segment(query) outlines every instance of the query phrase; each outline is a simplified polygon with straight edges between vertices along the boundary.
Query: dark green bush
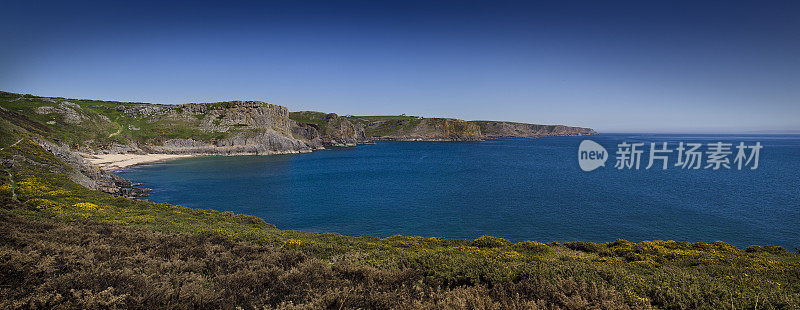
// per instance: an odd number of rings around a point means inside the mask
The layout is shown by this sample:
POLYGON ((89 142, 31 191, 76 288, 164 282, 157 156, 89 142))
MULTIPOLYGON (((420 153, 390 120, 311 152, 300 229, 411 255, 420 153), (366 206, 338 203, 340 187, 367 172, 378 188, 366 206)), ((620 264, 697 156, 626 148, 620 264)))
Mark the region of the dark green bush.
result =
POLYGON ((628 241, 624 239, 618 239, 608 244, 608 247, 629 246, 634 244, 634 243, 630 241, 628 241))
POLYGON ((526 251, 536 253, 541 253, 548 252, 551 248, 547 245, 539 242, 533 241, 525 241, 514 244, 513 247, 514 249, 520 251, 526 251))
POLYGON ((750 253, 759 253, 763 252, 772 254, 776 255, 780 255, 789 254, 789 252, 784 248, 780 246, 761 246, 753 245, 753 246, 746 247, 745 252, 750 253))
POLYGON ((608 248, 606 245, 592 242, 578 241, 570 242, 563 244, 568 248, 573 250, 591 253, 608 253, 608 248))
POLYGON ((501 238, 485 235, 473 241, 473 246, 484 248, 502 247, 510 245, 510 242, 502 238, 501 238))
POLYGON ((758 253, 762 251, 762 247, 761 246, 753 245, 754 246, 750 246, 745 249, 745 252, 750 253, 758 253))
POLYGON ((784 248, 780 246, 764 246, 762 251, 773 254, 778 255, 788 254, 788 251, 784 248))

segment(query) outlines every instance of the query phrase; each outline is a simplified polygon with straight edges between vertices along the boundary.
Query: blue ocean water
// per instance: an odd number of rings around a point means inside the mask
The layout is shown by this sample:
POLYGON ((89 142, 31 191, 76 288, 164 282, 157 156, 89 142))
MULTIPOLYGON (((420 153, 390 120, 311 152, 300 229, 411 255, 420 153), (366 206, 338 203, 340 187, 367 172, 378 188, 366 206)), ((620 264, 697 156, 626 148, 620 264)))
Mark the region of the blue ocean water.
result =
POLYGON ((551 137, 535 139, 501 139, 478 142, 386 142, 293 155, 188 158, 132 168, 119 174, 154 189, 149 200, 258 216, 282 229, 386 237, 394 234, 474 239, 482 235, 492 235, 513 240, 609 242, 619 238, 635 241, 649 240, 712 241, 721 240, 740 247, 752 245, 779 245, 792 249, 800 246, 800 135, 710 135, 604 134, 590 137, 551 137), (672 166, 677 158, 674 151, 670 156, 670 168, 646 170, 650 142, 667 142, 673 150, 679 142, 717 142, 762 144, 758 169, 685 170, 672 166), (586 173, 577 166, 578 146, 583 139, 590 139, 604 146, 612 154, 605 166, 586 173), (640 170, 619 170, 614 168, 616 147, 623 141, 646 143, 640 170))

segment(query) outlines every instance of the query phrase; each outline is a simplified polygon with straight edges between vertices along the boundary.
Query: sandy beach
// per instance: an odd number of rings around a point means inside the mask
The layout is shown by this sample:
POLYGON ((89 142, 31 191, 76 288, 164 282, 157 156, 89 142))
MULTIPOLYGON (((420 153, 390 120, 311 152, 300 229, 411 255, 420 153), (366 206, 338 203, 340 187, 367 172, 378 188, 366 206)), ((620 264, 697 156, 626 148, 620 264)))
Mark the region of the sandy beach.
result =
POLYGON ((197 155, 175 154, 83 154, 84 157, 90 162, 97 165, 102 169, 108 171, 118 170, 137 165, 156 162, 173 159, 191 157, 197 155))

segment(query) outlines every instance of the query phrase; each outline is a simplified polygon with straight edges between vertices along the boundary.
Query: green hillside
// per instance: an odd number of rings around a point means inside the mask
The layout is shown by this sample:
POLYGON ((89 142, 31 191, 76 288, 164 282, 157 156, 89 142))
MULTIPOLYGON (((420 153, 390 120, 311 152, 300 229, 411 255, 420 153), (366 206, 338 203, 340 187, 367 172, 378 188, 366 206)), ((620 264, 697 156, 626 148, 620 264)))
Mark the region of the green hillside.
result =
POLYGON ((201 118, 193 119, 157 119, 145 117, 139 117, 120 111, 124 108, 155 107, 165 110, 179 111, 180 106, 162 105, 108 101, 40 97, 29 95, 22 95, 5 92, 0 92, 0 112, 5 123, 10 122, 32 133, 37 134, 78 147, 104 148, 113 143, 156 143, 173 138, 192 138, 200 140, 221 139, 230 133, 223 132, 210 132, 199 129, 201 118))

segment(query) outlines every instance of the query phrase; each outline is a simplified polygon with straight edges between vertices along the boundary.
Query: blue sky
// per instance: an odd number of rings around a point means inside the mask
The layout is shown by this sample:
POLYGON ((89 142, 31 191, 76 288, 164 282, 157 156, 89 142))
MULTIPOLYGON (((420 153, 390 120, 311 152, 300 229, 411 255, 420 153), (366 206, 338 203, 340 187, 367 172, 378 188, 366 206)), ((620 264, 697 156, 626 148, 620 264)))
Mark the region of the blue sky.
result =
POLYGON ((0 90, 41 95, 161 103, 209 102, 238 99, 261 100, 299 110, 312 110, 360 115, 401 114, 586 126, 605 132, 746 132, 764 130, 800 130, 800 1, 662 1, 609 2, 605 1, 485 1, 287 1, 81 2, 16 1, 4 3, 0 29, 0 90))

